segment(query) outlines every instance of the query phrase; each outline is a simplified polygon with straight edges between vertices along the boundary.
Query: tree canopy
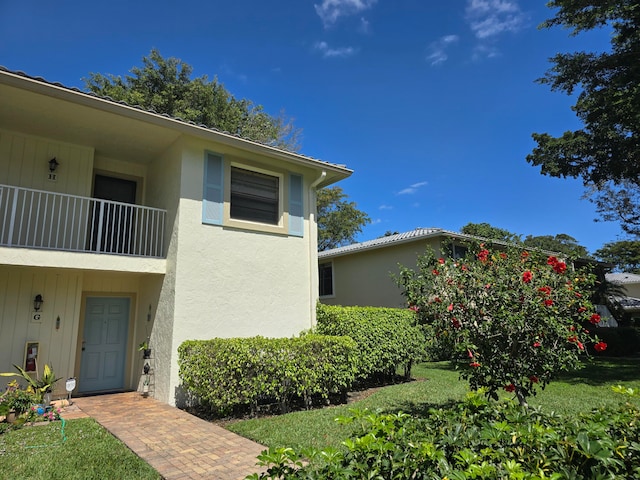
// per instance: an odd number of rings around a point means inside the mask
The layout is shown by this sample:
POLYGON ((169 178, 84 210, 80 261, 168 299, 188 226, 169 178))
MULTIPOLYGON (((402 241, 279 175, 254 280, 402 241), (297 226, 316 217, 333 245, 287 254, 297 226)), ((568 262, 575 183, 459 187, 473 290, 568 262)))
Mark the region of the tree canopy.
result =
POLYGON ((371 221, 369 216, 364 212, 358 210, 355 202, 346 201, 347 196, 340 187, 335 186, 319 190, 317 196, 318 249, 322 251, 353 243, 357 234, 361 232, 362 228, 371 221))
POLYGON ((604 262, 613 264, 615 269, 622 272, 640 274, 640 241, 626 240, 607 243, 601 248, 593 253, 595 257, 604 262))
POLYGON ((588 252, 586 248, 578 243, 576 239, 567 234, 562 233, 554 236, 550 235, 534 236, 528 234, 523 243, 523 245, 529 248, 535 248, 550 252, 562 253, 574 257, 579 257, 583 258, 588 256, 588 252))
POLYGON ((589 52, 559 53, 550 59, 553 65, 538 82, 549 85, 552 91, 559 91, 570 95, 579 92, 573 109, 583 124, 583 128, 555 137, 545 133, 533 133, 533 139, 538 143, 526 160, 534 166, 540 166, 542 174, 551 176, 581 178, 588 189, 586 194, 595 202, 599 213, 606 220, 617 219, 627 232, 640 234, 640 215, 638 201, 640 193, 640 6, 636 0, 553 0, 546 5, 557 10, 555 16, 542 24, 543 28, 561 26, 572 30, 573 36, 585 31, 604 27, 612 29, 610 51, 598 53, 589 52))
POLYGON ((504 229, 492 226, 488 223, 474 223, 470 222, 461 228, 461 233, 469 235, 511 243, 521 243, 521 236, 504 229))
POLYGON ((254 104, 251 100, 234 98, 216 78, 210 81, 206 75, 192 79, 193 67, 177 58, 163 58, 158 50, 152 49, 150 54, 142 59, 143 65, 131 69, 130 74, 124 77, 108 74, 90 73, 88 78, 83 79, 88 90, 96 94, 172 116, 238 135, 251 140, 292 151, 298 151, 301 130, 294 126, 292 119, 286 117, 282 111, 276 118, 266 113, 261 105, 254 104))
POLYGON ((562 233, 554 235, 544 235, 538 236, 528 235, 522 241, 522 235, 511 232, 505 229, 495 227, 488 223, 472 223, 470 222, 461 228, 461 233, 478 237, 510 243, 533 249, 537 249, 549 252, 561 253, 569 256, 582 258, 590 256, 587 249, 584 246, 580 245, 576 239, 568 234, 562 233))

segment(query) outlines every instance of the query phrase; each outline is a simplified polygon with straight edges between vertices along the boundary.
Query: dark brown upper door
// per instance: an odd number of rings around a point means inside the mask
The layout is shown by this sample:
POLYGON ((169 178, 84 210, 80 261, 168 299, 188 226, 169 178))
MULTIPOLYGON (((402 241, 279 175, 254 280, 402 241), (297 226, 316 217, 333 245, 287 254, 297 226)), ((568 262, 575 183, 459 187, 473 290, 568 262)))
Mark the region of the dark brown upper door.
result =
POLYGON ((132 233, 135 227, 134 208, 123 204, 135 204, 137 183, 134 181, 102 175, 96 175, 94 181, 94 198, 113 201, 119 203, 101 202, 95 202, 92 212, 92 229, 90 250, 114 253, 132 253, 132 233))

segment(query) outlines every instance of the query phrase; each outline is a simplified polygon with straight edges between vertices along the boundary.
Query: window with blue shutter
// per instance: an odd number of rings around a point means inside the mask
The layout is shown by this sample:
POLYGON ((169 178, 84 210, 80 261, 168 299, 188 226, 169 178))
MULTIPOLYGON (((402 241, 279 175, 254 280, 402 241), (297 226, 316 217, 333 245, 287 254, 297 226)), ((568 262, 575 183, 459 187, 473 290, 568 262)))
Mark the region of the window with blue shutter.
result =
POLYGON ((293 236, 298 236, 302 237, 304 234, 304 218, 303 185, 303 176, 295 174, 289 174, 289 234, 293 236))
POLYGON ((224 194, 224 162, 222 157, 211 153, 207 153, 205 159, 204 177, 202 213, 203 217, 202 219, 203 223, 218 225, 222 225, 223 221, 224 194))

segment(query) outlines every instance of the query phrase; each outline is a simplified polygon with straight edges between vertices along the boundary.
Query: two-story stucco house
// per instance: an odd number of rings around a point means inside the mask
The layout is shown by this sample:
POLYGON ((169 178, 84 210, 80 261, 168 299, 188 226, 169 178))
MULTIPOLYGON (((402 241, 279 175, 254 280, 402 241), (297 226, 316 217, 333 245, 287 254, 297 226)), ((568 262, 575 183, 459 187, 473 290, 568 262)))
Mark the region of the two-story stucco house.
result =
MULTIPOLYGON (((32 369, 34 364, 51 364, 59 377, 75 377, 79 394, 138 389, 143 363, 137 346, 148 338, 152 352, 152 395, 165 402, 174 404, 179 394, 177 348, 184 340, 239 336, 291 336, 314 325, 318 294, 315 190, 350 176, 350 169, 243 139, 239 137, 102 98, 17 72, 0 69, 0 371, 13 371, 12 363, 32 369)), ((64 382, 59 382, 53 396, 65 394, 64 382)))

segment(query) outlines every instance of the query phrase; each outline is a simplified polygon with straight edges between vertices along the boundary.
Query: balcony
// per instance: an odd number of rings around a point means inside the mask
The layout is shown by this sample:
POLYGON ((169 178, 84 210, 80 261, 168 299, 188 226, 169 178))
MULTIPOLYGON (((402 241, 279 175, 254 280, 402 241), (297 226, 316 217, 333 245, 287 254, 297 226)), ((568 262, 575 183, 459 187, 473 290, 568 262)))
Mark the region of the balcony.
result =
POLYGON ((164 258, 165 254, 164 234, 166 215, 165 210, 124 203, 10 186, 0 184, 0 246, 110 254, 140 257, 164 258))

